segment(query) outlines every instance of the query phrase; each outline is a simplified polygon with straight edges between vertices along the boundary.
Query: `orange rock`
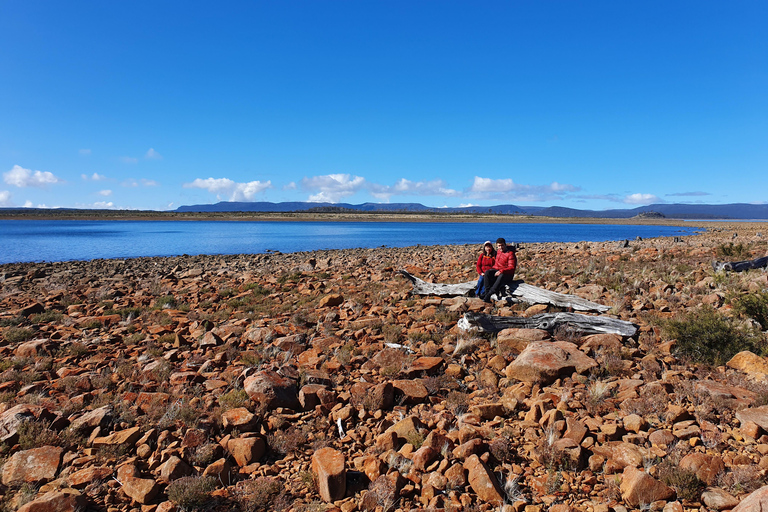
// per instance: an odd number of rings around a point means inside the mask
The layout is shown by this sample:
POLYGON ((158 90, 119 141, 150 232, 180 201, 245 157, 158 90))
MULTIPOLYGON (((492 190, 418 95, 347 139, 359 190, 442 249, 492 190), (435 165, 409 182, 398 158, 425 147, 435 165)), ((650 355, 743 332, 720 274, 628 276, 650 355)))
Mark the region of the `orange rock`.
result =
POLYGON ((317 479, 319 493, 322 499, 327 502, 331 502, 343 498, 346 492, 346 475, 345 458, 342 453, 330 447, 326 447, 319 450, 314 453, 311 460, 312 471, 317 479))

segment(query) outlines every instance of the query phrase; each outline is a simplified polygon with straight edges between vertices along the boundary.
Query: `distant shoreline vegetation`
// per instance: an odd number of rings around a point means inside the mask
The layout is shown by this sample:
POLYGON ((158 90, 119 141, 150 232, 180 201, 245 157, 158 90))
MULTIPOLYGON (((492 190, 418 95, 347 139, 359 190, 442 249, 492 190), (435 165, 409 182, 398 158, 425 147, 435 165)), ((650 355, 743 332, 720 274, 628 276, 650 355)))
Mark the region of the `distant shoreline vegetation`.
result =
POLYGON ((477 222, 500 223, 553 223, 576 224, 681 224, 683 219, 669 219, 654 212, 629 218, 559 217, 550 217, 519 213, 471 213, 448 211, 361 211, 340 207, 330 207, 324 206, 305 210, 285 212, 229 211, 221 212, 192 212, 137 210, 44 209, 22 208, 0 208, 0 220, 96 220, 196 221, 264 221, 371 222, 477 222))
POLYGON ((100 220, 119 219, 144 220, 229 220, 378 221, 448 221, 453 222, 467 220, 489 222, 564 222, 568 223, 599 222, 664 222, 690 220, 732 221, 739 220, 768 220, 768 204, 676 204, 660 203, 625 209, 592 210, 553 206, 548 207, 507 204, 487 206, 431 207, 418 203, 364 203, 360 204, 295 202, 233 202, 225 201, 214 204, 184 205, 170 211, 146 210, 105 210, 58 208, 54 209, 32 208, 0 208, 0 219, 96 219, 100 220))

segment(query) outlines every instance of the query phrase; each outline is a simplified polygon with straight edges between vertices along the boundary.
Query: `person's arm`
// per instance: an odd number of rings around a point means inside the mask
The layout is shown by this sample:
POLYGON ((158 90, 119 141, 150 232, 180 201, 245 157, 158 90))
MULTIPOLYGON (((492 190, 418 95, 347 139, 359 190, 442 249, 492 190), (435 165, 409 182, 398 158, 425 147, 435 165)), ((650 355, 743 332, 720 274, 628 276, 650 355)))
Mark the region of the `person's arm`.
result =
POLYGON ((478 274, 482 275, 483 273, 481 263, 483 259, 483 255, 481 254, 478 258, 477 262, 476 263, 476 269, 478 273, 478 274))

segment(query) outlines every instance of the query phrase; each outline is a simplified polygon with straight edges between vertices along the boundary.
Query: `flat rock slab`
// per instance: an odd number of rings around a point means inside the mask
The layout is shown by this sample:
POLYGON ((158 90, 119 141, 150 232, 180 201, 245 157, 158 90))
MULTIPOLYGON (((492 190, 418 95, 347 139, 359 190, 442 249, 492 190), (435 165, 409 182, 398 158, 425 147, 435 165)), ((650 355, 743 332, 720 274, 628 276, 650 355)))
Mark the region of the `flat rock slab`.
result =
POLYGON ((4 464, 2 471, 2 483, 7 486, 18 486, 25 483, 31 483, 35 484, 47 482, 54 479, 59 469, 62 458, 63 449, 55 446, 43 446, 43 447, 17 452, 4 464))
POLYGON ((76 512, 85 509, 86 500, 81 494, 70 489, 65 491, 52 491, 20 507, 16 512, 76 512))
POLYGON ((736 412, 736 416, 742 425, 750 421, 758 425, 764 430, 768 431, 768 406, 762 406, 760 407, 743 409, 736 412))
POLYGON ((533 342, 506 368, 505 373, 508 378, 533 383, 549 384, 561 376, 568 375, 575 371, 582 372, 597 366, 596 362, 579 350, 574 344, 566 342, 533 342))
POLYGON ((93 441, 93 447, 112 446, 134 444, 141 436, 140 428, 138 426, 116 432, 108 436, 98 437, 93 441))

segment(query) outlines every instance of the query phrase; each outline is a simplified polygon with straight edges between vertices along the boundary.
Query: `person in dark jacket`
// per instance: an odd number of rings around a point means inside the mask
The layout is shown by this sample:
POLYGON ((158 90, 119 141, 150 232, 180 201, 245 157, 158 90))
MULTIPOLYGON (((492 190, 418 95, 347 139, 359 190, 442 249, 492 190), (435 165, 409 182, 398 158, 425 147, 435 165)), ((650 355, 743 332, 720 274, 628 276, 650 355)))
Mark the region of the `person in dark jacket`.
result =
POLYGON ((475 297, 481 297, 485 291, 484 282, 484 274, 495 265, 495 261, 496 251, 490 241, 486 241, 484 244, 481 252, 476 263, 476 269, 479 275, 478 281, 475 290, 475 297))
POLYGON ((517 263, 516 254, 514 248, 507 245, 504 238, 498 238, 496 242, 497 252, 494 266, 484 274, 484 280, 486 289, 485 293, 482 297, 485 302, 490 302, 493 294, 497 293, 501 287, 512 283, 516 269, 517 263))

